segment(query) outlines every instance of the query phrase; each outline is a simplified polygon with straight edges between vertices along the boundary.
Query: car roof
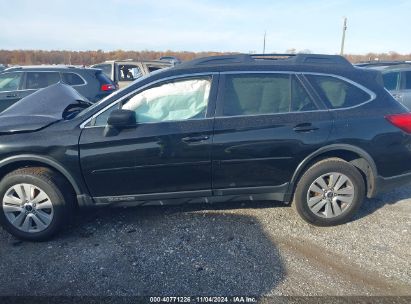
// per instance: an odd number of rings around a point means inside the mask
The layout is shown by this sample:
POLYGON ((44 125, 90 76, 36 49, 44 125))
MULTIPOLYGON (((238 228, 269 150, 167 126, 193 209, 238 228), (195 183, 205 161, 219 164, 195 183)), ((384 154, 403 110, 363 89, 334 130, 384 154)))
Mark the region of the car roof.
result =
POLYGON ((200 58, 185 62, 168 69, 163 73, 175 74, 208 72, 245 71, 294 71, 307 72, 330 73, 334 72, 338 74, 342 71, 351 72, 361 69, 355 67, 347 60, 343 56, 333 55, 305 54, 262 54, 239 54, 235 55, 215 56, 200 58))

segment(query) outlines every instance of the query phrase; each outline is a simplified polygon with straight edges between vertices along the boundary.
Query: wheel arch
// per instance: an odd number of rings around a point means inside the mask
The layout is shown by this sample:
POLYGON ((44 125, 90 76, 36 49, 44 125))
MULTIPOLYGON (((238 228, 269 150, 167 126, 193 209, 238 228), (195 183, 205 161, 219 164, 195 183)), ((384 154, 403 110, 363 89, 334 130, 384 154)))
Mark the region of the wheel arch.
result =
POLYGON ((24 154, 26 155, 21 155, 9 157, 0 161, 0 180, 7 174, 19 168, 26 167, 37 167, 41 166, 43 167, 47 167, 61 174, 69 183, 72 187, 76 195, 78 196, 83 194, 80 187, 76 181, 70 173, 60 164, 54 160, 43 156, 24 154))
POLYGON ((350 163, 358 169, 363 177, 366 187, 367 197, 374 197, 376 193, 376 180, 378 175, 376 164, 370 155, 364 150, 356 146, 345 144, 332 144, 319 149, 307 156, 297 167, 293 174, 285 200, 289 202, 292 200, 297 182, 305 171, 313 164, 323 159, 337 157, 342 159, 350 163))

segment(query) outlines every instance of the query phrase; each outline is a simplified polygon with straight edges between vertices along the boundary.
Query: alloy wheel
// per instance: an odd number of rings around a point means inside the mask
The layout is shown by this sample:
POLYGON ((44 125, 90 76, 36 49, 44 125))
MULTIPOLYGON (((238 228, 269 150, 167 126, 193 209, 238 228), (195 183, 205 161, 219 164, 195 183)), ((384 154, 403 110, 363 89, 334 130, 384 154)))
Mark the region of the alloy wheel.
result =
POLYGON ((49 227, 52 221, 54 212, 53 211, 53 205, 49 197, 44 190, 34 185, 25 183, 24 183, 14 185, 7 190, 2 200, 2 205, 3 211, 8 221, 16 228, 25 232, 34 233, 42 231, 49 227))
POLYGON ((355 189, 352 181, 344 174, 336 172, 331 172, 318 177, 310 186, 307 195, 307 202, 310 209, 315 215, 324 218, 331 218, 339 216, 348 210, 354 199, 355 189))

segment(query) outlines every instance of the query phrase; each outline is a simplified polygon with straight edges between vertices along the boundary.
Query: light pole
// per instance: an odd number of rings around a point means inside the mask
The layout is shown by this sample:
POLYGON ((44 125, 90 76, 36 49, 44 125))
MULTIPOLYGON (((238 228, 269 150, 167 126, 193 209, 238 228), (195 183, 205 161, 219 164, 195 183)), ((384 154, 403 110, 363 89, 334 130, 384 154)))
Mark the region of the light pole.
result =
POLYGON ((343 56, 344 54, 345 37, 346 32, 347 28, 347 19, 348 18, 344 17, 343 30, 342 35, 341 48, 340 55, 343 56))
POLYGON ((266 31, 264 32, 263 47, 263 54, 265 54, 266 44, 266 31))

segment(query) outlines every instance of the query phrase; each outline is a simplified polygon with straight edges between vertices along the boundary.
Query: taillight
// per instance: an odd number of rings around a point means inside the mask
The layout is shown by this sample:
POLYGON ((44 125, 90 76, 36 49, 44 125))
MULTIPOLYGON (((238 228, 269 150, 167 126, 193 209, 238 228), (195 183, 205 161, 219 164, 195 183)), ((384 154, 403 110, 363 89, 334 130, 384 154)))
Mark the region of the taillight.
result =
POLYGON ((101 89, 102 91, 106 91, 115 90, 116 88, 117 87, 113 84, 103 84, 102 86, 101 84, 101 89))
POLYGON ((390 123, 406 132, 411 134, 411 113, 405 113, 401 114, 398 114, 388 115, 385 117, 390 123))

